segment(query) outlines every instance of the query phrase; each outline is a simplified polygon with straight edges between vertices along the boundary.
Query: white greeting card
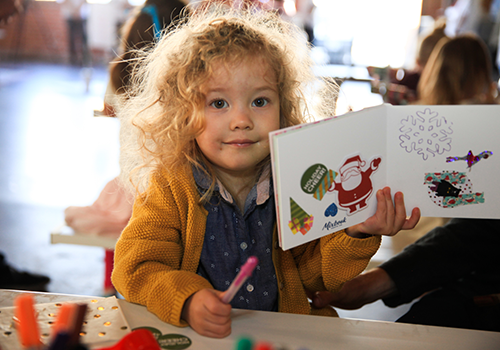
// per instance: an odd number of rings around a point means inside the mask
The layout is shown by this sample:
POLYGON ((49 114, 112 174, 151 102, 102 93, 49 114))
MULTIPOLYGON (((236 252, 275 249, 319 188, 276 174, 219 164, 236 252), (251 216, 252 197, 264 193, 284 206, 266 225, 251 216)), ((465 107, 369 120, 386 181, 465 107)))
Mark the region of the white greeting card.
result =
POLYGON ((270 133, 272 163, 278 221, 278 229, 281 247, 286 250, 326 235, 362 222, 376 212, 376 191, 388 185, 394 193, 401 190, 404 194, 408 215, 414 207, 419 207, 423 216, 448 217, 500 218, 500 185, 495 181, 500 171, 500 105, 450 106, 401 106, 381 105, 341 116, 285 129, 270 133))

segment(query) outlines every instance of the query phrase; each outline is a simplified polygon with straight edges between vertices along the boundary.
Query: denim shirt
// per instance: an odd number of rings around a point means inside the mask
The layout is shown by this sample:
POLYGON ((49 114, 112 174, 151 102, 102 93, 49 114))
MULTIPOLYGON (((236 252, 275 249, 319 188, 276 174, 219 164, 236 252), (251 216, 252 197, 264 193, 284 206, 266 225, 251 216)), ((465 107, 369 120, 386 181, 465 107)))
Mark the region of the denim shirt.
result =
MULTIPOLYGON (((270 167, 267 167, 256 184, 251 190, 246 199, 243 214, 232 197, 219 180, 209 202, 205 203, 205 208, 208 212, 205 236, 198 270, 198 274, 207 279, 216 290, 225 291, 239 272, 240 268, 250 256, 256 256, 259 262, 252 275, 244 284, 231 301, 231 305, 235 308, 268 311, 277 311, 278 292, 277 281, 272 256, 272 235, 276 218, 274 197, 270 172, 270 167)), ((211 180, 207 175, 193 167, 193 174, 201 195, 209 188, 211 180)))

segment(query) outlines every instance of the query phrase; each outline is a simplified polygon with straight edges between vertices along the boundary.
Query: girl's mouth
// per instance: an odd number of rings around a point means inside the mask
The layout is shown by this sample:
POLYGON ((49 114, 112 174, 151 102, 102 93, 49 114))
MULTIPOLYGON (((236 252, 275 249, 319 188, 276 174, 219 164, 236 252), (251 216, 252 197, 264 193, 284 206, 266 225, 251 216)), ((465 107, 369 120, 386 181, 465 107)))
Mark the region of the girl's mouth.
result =
POLYGON ((251 140, 246 139, 242 140, 233 140, 225 143, 232 146, 241 147, 247 147, 252 145, 257 142, 251 140))

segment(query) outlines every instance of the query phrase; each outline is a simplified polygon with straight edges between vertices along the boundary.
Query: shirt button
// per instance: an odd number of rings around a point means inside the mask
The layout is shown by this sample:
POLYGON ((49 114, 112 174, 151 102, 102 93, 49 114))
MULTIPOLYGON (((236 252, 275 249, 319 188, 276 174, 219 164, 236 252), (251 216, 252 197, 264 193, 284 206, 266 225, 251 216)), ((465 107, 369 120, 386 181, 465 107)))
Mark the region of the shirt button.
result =
POLYGON ((248 284, 246 288, 248 292, 252 292, 254 290, 254 286, 250 284, 248 284))
POLYGON ((282 290, 284 289, 284 284, 282 281, 279 286, 279 289, 282 290))
POLYGON ((247 249, 248 246, 246 242, 242 242, 240 245, 240 248, 243 250, 247 249))

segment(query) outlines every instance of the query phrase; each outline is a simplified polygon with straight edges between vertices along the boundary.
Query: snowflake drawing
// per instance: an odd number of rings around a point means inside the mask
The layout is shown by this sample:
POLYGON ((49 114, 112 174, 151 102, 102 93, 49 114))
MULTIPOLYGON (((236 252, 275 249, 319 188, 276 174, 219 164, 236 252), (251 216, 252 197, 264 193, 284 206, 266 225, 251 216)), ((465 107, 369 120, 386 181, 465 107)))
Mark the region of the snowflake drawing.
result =
POLYGON ((398 129, 401 133, 399 137, 400 141, 400 145, 408 153, 415 152, 422 156, 423 160, 427 160, 431 156, 441 155, 446 151, 451 151, 452 138, 449 136, 454 133, 452 127, 453 123, 448 121, 444 116, 440 116, 438 112, 434 112, 429 108, 425 108, 424 111, 417 111, 415 116, 411 115, 400 121, 402 126, 398 129))

